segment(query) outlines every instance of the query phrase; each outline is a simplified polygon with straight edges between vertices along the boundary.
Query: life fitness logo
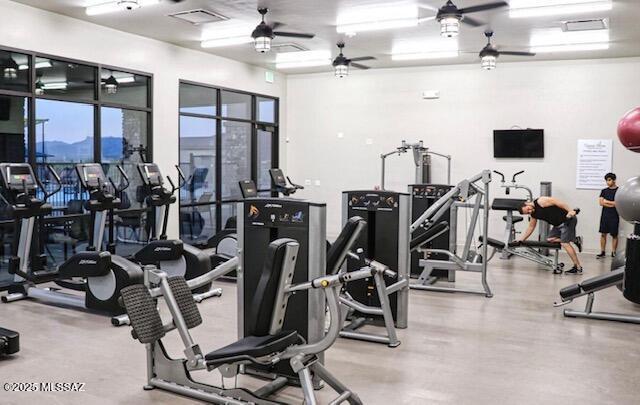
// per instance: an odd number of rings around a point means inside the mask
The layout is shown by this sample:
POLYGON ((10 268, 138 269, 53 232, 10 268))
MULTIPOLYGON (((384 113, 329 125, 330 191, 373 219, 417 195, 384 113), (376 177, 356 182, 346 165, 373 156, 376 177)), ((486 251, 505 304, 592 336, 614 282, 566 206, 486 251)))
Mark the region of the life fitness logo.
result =
POLYGON ((167 247, 156 247, 154 250, 154 252, 171 251, 171 248, 167 247))
POLYGON ((78 264, 81 265, 96 265, 97 263, 97 261, 89 259, 81 259, 78 264))
POLYGON ((260 213, 259 209, 254 205, 251 205, 250 208, 248 216, 249 218, 254 219, 258 217, 260 213))

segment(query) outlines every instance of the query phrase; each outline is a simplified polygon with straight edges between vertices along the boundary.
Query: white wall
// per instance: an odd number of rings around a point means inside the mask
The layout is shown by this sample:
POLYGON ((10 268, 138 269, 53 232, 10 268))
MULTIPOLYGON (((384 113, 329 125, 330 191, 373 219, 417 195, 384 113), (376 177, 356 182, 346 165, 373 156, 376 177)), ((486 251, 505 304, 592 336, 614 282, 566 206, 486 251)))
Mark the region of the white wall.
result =
MULTIPOLYGON (((154 120, 153 124, 154 142, 154 159, 167 175, 175 172, 174 165, 178 163, 178 81, 182 79, 270 95, 280 98, 280 117, 283 127, 286 115, 286 88, 284 75, 276 74, 274 84, 265 83, 264 69, 231 60, 111 29, 5 0, 0 0, 0 45, 28 50, 152 73, 154 77, 153 96, 154 120)), ((168 230, 170 237, 178 237, 178 212, 175 204, 168 230)), ((281 161, 286 164, 286 155, 282 153, 281 161)), ((284 128, 280 128, 281 139, 284 139, 284 128)))
MULTIPOLYGON (((540 181, 552 181, 554 195, 582 209, 578 230, 585 238, 587 249, 597 249, 599 212, 597 190, 575 190, 576 139, 614 139, 614 170, 622 180, 638 174, 640 156, 624 149, 617 140, 616 127, 618 121, 627 110, 640 105, 640 58, 624 59, 513 63, 501 63, 496 71, 485 72, 477 65, 465 65, 359 71, 344 79, 337 79, 330 73, 287 76, 288 175, 299 182, 320 180, 320 186, 311 185, 300 194, 304 197, 328 202, 328 235, 336 235, 340 225, 340 194, 342 190, 372 188, 380 183, 380 153, 392 150, 404 139, 412 142, 422 139, 432 150, 453 155, 453 182, 469 177, 483 169, 494 169, 509 173, 526 170, 520 181, 531 186, 537 194, 540 181), (540 160, 497 160, 493 158, 492 129, 508 129, 515 126, 545 129, 545 158, 540 160), (441 90, 441 100, 422 100, 422 90, 441 90)), ((404 191, 414 178, 412 157, 406 156, 389 158, 386 189, 404 191)), ((435 159, 433 182, 446 182, 445 163, 435 159)), ((502 235, 503 223, 495 213, 491 222, 490 235, 502 235)), ((494 175, 492 198, 503 194, 494 175)))

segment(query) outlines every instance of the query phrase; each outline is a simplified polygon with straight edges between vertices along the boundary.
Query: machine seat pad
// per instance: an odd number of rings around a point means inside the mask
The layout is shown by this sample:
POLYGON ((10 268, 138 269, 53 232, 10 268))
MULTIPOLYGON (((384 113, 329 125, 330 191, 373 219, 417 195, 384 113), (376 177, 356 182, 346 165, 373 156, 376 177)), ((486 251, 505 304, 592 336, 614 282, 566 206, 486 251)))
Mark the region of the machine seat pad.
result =
POLYGON ((511 248, 512 247, 516 247, 521 246, 535 248, 543 248, 554 249, 559 250, 561 247, 560 243, 555 242, 539 241, 531 240, 521 241, 515 241, 509 244, 511 248))
POLYGON ((419 248, 436 235, 448 229, 448 224, 446 221, 442 221, 428 228, 425 232, 418 236, 414 238, 410 241, 410 251, 413 251, 419 248))
POLYGON ((580 295, 582 292, 582 290, 579 284, 574 284, 569 286, 568 286, 561 289, 559 293, 563 301, 564 301, 568 300, 580 295))
POLYGON ((139 250, 134 256, 136 261, 145 264, 154 264, 163 261, 170 261, 179 259, 183 254, 183 249, 184 249, 182 241, 178 240, 155 240, 150 242, 139 250))
MULTIPOLYGON (((512 223, 518 223, 523 221, 524 219, 523 217, 519 216, 513 216, 512 219, 512 223)), ((505 221, 507 221, 508 217, 507 216, 503 216, 502 219, 505 221)))
POLYGON ((593 277, 583 281, 581 284, 582 289, 587 293, 591 292, 600 288, 618 284, 622 282, 624 277, 624 269, 621 269, 593 277))
MULTIPOLYGON (((493 238, 489 237, 487 237, 487 243, 488 245, 497 249, 503 249, 505 246, 503 242, 493 238)), ((479 240, 480 242, 484 242, 484 238, 481 236, 480 235, 479 240)))
POLYGON ((527 200, 523 199, 499 198, 495 198, 492 203, 491 209, 495 210, 512 211, 517 211, 523 204, 527 200))
POLYGON ((292 345, 301 343, 301 339, 296 331, 282 331, 275 335, 257 336, 247 336, 231 344, 206 354, 205 359, 209 365, 216 365, 232 363, 241 360, 246 360, 250 357, 257 358, 269 355, 273 353, 281 352, 292 345))

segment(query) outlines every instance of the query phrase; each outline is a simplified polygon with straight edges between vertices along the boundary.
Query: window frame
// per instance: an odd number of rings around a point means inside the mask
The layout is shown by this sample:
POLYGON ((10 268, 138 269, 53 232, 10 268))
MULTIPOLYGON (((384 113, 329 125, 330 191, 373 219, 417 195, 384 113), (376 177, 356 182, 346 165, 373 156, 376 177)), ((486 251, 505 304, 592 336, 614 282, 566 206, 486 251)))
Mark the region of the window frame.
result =
MULTIPOLYGON (((180 95, 183 84, 193 86, 203 87, 215 91, 216 97, 216 115, 186 112, 182 112, 180 104, 178 106, 178 137, 181 133, 180 122, 181 117, 187 117, 213 119, 216 126, 215 197, 213 201, 201 203, 192 202, 186 207, 194 207, 202 205, 215 205, 215 232, 219 233, 223 229, 222 218, 222 205, 239 201, 235 199, 222 199, 222 162, 220 158, 222 151, 222 125, 223 121, 247 123, 251 124, 251 133, 250 137, 251 147, 250 153, 251 159, 250 175, 252 180, 257 181, 258 174, 257 145, 258 130, 264 130, 272 133, 271 161, 271 168, 277 168, 279 164, 279 133, 280 103, 279 97, 221 86, 180 79, 178 83, 180 95), (222 115, 222 91, 232 92, 251 96, 251 119, 227 117, 222 115), (274 123, 261 122, 257 120, 257 98, 263 98, 274 100, 274 123)), ((181 148, 179 141, 178 160, 180 164, 181 148)), ((184 208, 180 199, 179 204, 180 209, 184 208)), ((272 192, 272 196, 276 197, 278 193, 272 192)))
POLYGON ((147 161, 153 161, 153 83, 154 77, 153 73, 146 72, 105 64, 96 63, 34 51, 4 46, 0 46, 0 50, 27 55, 29 68, 29 92, 0 89, 0 95, 26 97, 28 101, 28 116, 26 128, 28 135, 28 157, 27 162, 33 165, 37 165, 35 148, 36 144, 36 99, 42 99, 69 102, 91 105, 93 109, 93 135, 94 139, 93 162, 102 163, 101 142, 101 111, 102 107, 107 107, 147 112, 147 143, 146 157, 147 161), (45 58, 63 62, 85 65, 96 69, 96 81, 94 85, 95 99, 85 99, 63 95, 35 95, 35 87, 37 76, 35 66, 35 61, 37 57, 45 58), (147 77, 148 81, 147 92, 147 107, 142 107, 104 101, 101 90, 101 74, 103 69, 119 71, 147 77))

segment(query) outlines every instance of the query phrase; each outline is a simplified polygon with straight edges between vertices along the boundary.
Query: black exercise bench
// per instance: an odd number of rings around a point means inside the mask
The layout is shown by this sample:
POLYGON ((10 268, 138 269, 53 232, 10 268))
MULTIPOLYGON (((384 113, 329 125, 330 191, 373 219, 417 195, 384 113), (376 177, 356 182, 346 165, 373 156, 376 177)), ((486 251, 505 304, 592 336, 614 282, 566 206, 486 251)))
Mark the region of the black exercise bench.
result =
POLYGON ((622 267, 610 272, 590 278, 579 283, 573 284, 563 288, 559 292, 561 302, 554 303, 554 306, 562 306, 570 303, 575 299, 587 295, 587 300, 584 312, 568 309, 564 309, 564 315, 568 317, 573 317, 593 319, 615 321, 633 323, 640 323, 640 316, 600 312, 593 312, 593 306, 596 292, 615 286, 621 286, 624 280, 624 275, 625 269, 622 267))
MULTIPOLYGON (((520 241, 514 241, 505 246, 504 242, 487 236, 486 241, 488 246, 492 247, 497 251, 506 251, 511 254, 530 260, 543 265, 549 270, 560 270, 564 267, 564 263, 558 263, 558 254, 561 247, 561 244, 557 242, 539 241, 532 240, 520 241), (536 250, 537 249, 546 249, 553 250, 554 254, 552 258, 547 257, 536 250)), ((483 244, 485 239, 481 236, 478 240, 483 244)))

